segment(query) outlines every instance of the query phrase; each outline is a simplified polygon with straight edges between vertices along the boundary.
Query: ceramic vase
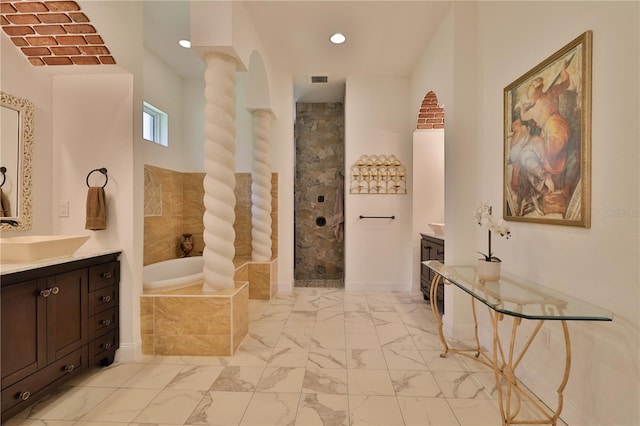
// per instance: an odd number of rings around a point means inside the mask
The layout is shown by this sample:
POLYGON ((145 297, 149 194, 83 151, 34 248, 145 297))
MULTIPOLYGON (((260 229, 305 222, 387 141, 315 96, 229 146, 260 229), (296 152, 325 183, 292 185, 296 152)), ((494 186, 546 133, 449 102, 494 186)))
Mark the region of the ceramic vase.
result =
POLYGON ((181 257, 188 257, 193 248, 193 238, 192 234, 183 234, 181 238, 180 247, 181 251, 183 252, 183 256, 181 257))
POLYGON ((488 261, 481 259, 477 261, 476 270, 476 274, 480 281, 497 281, 500 279, 501 271, 501 262, 496 262, 488 261))

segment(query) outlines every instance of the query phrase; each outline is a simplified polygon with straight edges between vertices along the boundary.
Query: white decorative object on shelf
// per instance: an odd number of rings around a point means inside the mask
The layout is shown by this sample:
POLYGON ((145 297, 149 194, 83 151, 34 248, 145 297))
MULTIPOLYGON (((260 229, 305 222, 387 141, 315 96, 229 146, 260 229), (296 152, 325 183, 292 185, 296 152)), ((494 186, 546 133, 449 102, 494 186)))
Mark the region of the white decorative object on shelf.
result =
POLYGON ((350 193, 357 194, 406 194, 406 167, 393 155, 362 155, 351 167, 351 176, 350 193))

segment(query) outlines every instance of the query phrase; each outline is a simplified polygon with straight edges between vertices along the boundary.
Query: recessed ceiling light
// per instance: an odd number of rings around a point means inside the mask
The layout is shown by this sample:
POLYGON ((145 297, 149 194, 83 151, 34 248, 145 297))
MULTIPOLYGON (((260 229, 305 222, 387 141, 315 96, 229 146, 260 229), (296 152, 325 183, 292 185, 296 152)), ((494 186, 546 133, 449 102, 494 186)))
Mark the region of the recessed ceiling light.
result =
POLYGON ((183 39, 181 40, 179 40, 178 44, 184 48, 190 48, 191 46, 191 42, 189 40, 183 39))
POLYGON ((346 41, 346 37, 343 34, 339 33, 335 33, 330 37, 330 41, 335 44, 341 44, 345 42, 346 41))

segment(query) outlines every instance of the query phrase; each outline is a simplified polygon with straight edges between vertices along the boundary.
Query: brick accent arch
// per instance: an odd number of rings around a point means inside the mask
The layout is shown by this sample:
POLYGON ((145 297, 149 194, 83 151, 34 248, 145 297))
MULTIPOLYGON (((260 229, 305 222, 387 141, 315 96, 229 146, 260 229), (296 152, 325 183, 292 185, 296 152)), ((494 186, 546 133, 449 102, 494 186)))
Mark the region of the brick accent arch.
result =
POLYGON ((433 91, 429 91, 425 96, 422 102, 419 112, 417 122, 417 129, 444 129, 444 109, 438 105, 438 100, 436 95, 433 91))

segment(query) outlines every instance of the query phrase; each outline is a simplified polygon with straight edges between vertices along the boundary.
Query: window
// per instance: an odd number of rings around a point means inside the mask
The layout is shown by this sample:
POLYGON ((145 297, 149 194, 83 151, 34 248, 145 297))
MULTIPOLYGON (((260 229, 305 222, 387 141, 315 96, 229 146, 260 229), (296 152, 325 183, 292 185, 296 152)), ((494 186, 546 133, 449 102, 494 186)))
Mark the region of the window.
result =
POLYGON ((146 102, 143 102, 143 138, 147 140, 164 146, 168 146, 168 115, 161 110, 146 102))

